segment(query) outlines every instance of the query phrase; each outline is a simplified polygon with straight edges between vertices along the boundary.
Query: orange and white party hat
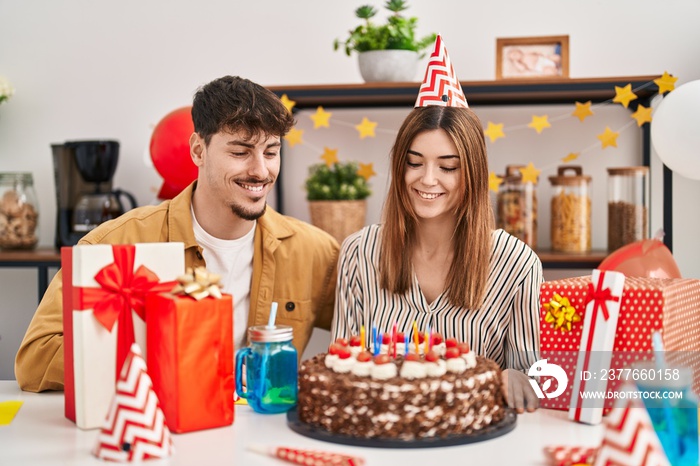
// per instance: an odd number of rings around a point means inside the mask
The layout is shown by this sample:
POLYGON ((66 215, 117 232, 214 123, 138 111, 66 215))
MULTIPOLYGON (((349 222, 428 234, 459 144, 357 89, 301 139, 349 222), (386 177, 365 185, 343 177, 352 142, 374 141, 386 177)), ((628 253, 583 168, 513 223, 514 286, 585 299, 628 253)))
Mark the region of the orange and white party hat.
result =
POLYGON ((146 369, 146 365, 138 345, 133 343, 116 384, 116 392, 106 419, 99 435, 97 445, 92 453, 102 460, 121 462, 135 462, 151 458, 167 458, 172 454, 173 448, 170 431, 166 425, 164 415, 146 369))
POLYGON ((455 74, 452 64, 441 36, 439 34, 436 39, 434 50, 430 57, 423 82, 419 90, 419 94, 414 107, 438 106, 461 107, 467 108, 469 106, 462 90, 461 85, 455 74))
POLYGON ((636 387, 628 385, 621 389, 631 396, 619 398, 605 420, 605 430, 603 440, 596 457, 595 466, 615 465, 620 466, 671 466, 669 462, 652 424, 648 413, 642 401, 633 397, 636 387))

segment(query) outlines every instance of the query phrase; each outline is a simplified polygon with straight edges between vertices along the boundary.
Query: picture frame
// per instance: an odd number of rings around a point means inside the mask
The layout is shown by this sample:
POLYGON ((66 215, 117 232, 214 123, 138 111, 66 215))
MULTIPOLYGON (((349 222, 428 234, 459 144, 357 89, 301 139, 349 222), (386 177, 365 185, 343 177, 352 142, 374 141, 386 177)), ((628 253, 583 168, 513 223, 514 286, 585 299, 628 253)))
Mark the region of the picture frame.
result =
POLYGON ((518 79, 569 78, 569 35, 555 36, 522 37, 512 38, 496 38, 496 79, 518 79))

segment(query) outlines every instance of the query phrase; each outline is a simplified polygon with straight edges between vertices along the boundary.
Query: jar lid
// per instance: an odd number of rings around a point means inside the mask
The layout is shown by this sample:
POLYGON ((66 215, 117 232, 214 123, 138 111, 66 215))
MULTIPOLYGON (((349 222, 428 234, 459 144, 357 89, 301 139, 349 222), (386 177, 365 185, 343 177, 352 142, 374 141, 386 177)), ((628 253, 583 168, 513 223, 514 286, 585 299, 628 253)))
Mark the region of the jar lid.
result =
POLYGON ((582 167, 578 165, 564 165, 558 167, 557 176, 550 176, 549 179, 552 185, 580 186, 584 183, 588 183, 592 180, 591 176, 585 175, 582 174, 582 167), (572 174, 566 174, 568 173, 574 173, 572 174))
POLYGON ((628 175, 641 174, 645 174, 649 172, 649 166, 631 166, 629 167, 623 167, 607 168, 608 174, 611 175, 628 175))
POLYGON ((0 182, 23 182, 29 184, 33 184, 33 178, 32 173, 28 172, 0 172, 0 182))
POLYGON ((248 338, 250 342, 260 342, 265 343, 291 341, 293 337, 293 331, 292 327, 283 325, 277 325, 272 327, 264 326, 253 326, 248 328, 248 338))
POLYGON ((506 165, 506 171, 505 175, 501 177, 505 183, 522 183, 522 174, 520 170, 527 167, 524 165, 506 165))

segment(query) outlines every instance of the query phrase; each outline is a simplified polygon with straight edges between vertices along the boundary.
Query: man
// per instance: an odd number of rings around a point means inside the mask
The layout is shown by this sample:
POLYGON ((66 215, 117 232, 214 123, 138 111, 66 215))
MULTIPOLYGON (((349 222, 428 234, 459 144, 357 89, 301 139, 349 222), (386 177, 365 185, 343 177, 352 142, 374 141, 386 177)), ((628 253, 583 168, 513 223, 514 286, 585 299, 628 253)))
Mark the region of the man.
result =
MULTIPOLYGON (((272 301, 280 303, 276 323, 293 326, 294 344, 301 356, 315 325, 329 330, 332 318, 339 244, 328 234, 299 220, 281 215, 266 206, 266 199, 279 173, 281 139, 294 125, 293 117, 272 92, 246 79, 227 76, 211 82, 198 90, 193 101, 192 114, 195 131, 189 140, 192 160, 199 167, 197 180, 176 197, 159 205, 137 208, 94 229, 81 240, 80 244, 117 244, 145 242, 183 242, 185 246, 185 262, 188 267, 206 266, 208 270, 222 276, 223 290, 234 296, 234 343, 237 350, 246 343, 247 326, 267 324, 272 301)), ((27 391, 63 390, 63 372, 62 279, 60 270, 48 288, 29 327, 16 357, 15 372, 20 387, 27 391)))

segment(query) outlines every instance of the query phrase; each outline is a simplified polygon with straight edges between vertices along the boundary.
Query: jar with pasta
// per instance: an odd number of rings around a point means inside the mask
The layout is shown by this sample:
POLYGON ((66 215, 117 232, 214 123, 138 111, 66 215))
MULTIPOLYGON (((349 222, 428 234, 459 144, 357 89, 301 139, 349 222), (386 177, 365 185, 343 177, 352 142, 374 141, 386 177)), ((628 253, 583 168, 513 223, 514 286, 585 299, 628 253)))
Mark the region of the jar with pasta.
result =
POLYGON ((591 248, 591 208, 590 187, 591 177, 583 175, 581 166, 558 166, 557 175, 549 177, 553 192, 551 202, 551 247, 553 251, 564 252, 588 252, 591 248))
POLYGON ((648 238, 649 179, 649 166, 634 166, 632 167, 608 168, 608 250, 613 251, 627 244, 648 238))
POLYGON ((535 250, 537 244, 537 207, 536 184, 529 182, 523 182, 520 169, 526 167, 521 165, 508 165, 497 195, 497 226, 526 243, 535 250))
POLYGON ((0 173, 0 249, 30 249, 36 246, 38 239, 36 232, 38 219, 38 206, 31 173, 0 173))

